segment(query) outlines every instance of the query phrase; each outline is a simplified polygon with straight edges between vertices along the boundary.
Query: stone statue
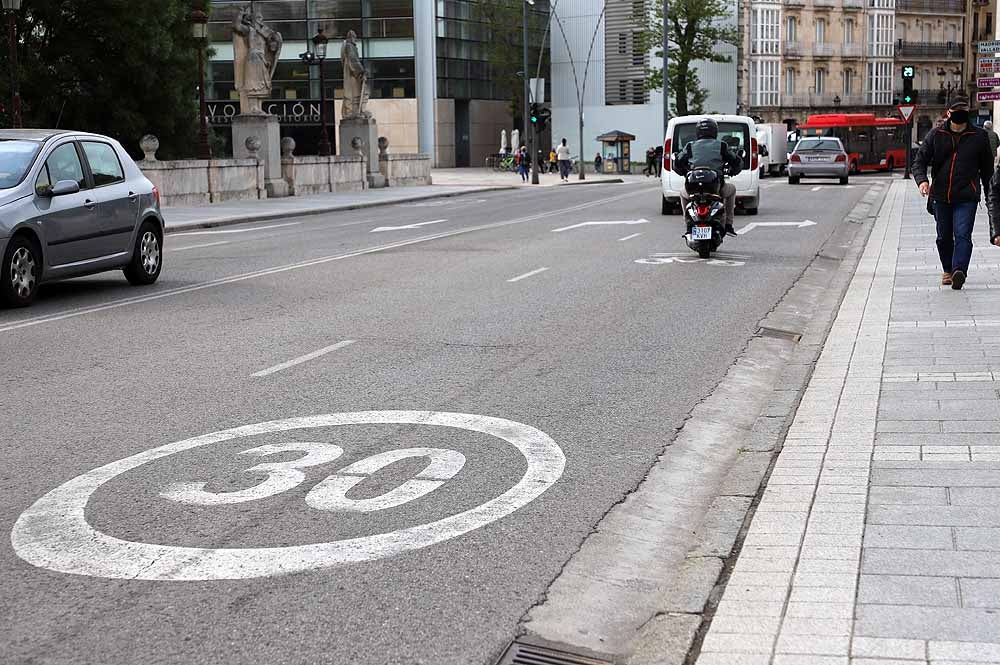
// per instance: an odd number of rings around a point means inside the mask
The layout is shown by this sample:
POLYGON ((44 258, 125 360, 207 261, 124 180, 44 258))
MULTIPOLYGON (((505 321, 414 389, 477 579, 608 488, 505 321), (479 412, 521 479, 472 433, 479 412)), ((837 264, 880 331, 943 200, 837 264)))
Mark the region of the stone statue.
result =
POLYGON ((240 97, 242 115, 265 115, 262 106, 262 101, 270 96, 272 84, 272 77, 278 62, 283 41, 280 33, 265 25, 262 16, 258 11, 255 15, 249 7, 243 7, 236 16, 232 28, 233 34, 235 87, 240 97))
POLYGON ((520 148, 520 131, 516 128, 512 131, 511 138, 511 147, 513 152, 518 152, 520 148))
POLYGON ((505 128, 501 130, 500 148, 499 153, 503 154, 507 153, 507 133, 505 128))
POLYGON ((341 50, 341 60, 343 64, 344 94, 341 117, 345 119, 358 117, 365 118, 372 118, 366 108, 369 96, 367 73, 360 58, 356 43, 356 33, 351 29, 347 35, 341 50))

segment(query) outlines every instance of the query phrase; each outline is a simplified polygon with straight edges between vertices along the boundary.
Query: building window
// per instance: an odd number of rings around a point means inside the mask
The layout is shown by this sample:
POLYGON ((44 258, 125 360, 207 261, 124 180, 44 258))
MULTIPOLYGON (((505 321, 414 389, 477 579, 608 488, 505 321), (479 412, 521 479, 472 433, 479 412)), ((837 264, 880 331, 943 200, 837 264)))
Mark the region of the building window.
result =
POLYGON ((826 20, 823 18, 817 18, 815 24, 815 42, 821 44, 826 42, 826 20))
POLYGON ((751 13, 752 24, 751 28, 752 40, 751 48, 753 54, 774 55, 779 54, 780 50, 779 44, 780 40, 780 10, 772 8, 755 8, 751 13))
POLYGON ((793 16, 788 16, 786 20, 786 41, 791 42, 797 41, 797 19, 793 16))
POLYGON ((791 96, 795 94, 795 70, 791 67, 787 67, 785 70, 785 95, 791 96))
POLYGON ((825 69, 817 68, 814 72, 814 91, 817 95, 821 95, 826 92, 825 83, 827 73, 825 69))
POLYGON ((877 105, 886 105, 890 104, 892 99, 893 65, 892 61, 876 61, 868 63, 868 88, 870 95, 870 103, 877 105))
POLYGON ((959 42, 959 37, 958 28, 957 24, 951 23, 953 24, 949 24, 949 41, 956 44, 959 42))
POLYGON ((849 68, 844 70, 843 75, 843 94, 846 96, 850 96, 854 94, 854 71, 849 68))
POLYGON ((853 18, 845 19, 844 28, 844 44, 854 44, 855 40, 855 22, 853 18))
POLYGON ((929 22, 925 22, 922 26, 921 31, 921 40, 926 43, 931 42, 932 38, 932 28, 929 22))
POLYGON ((895 25, 896 35, 896 39, 906 41, 906 24, 902 22, 897 22, 895 25))
POLYGON ((627 55, 629 52, 629 36, 625 33, 619 33, 618 38, 618 53, 621 55, 627 55))
POLYGON ((754 59, 751 63, 752 105, 757 106, 777 106, 779 98, 779 81, 780 61, 776 59, 754 59))
POLYGON ((877 13, 868 14, 868 29, 869 55, 873 57, 879 57, 892 58, 894 54, 893 14, 877 13))
POLYGON ((645 54, 641 49, 641 41, 634 33, 631 38, 632 58, 632 66, 643 66, 645 63, 645 54))

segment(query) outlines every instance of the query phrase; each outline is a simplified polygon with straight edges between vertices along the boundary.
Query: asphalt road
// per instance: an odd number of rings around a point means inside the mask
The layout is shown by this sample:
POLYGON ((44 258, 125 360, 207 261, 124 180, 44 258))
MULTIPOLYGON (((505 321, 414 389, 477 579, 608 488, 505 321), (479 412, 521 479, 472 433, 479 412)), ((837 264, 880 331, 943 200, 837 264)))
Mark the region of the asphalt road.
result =
POLYGON ((485 663, 496 657, 601 516, 638 484, 694 405, 712 390, 757 327, 874 180, 860 176, 848 189, 822 182, 794 187, 766 180, 759 217, 739 217, 736 224, 814 221, 813 226, 758 227, 722 246, 722 262, 702 262, 682 244, 680 218, 659 216, 659 191, 651 185, 606 185, 498 193, 170 235, 161 280, 152 288, 134 289, 115 273, 49 285, 31 310, 0 311, 4 385, 0 392, 0 527, 13 537, 0 544, 0 663, 485 663), (278 419, 279 425, 238 430, 141 456, 147 451, 215 432, 278 419), (648 223, 585 226, 554 231, 590 221, 641 221, 648 223))

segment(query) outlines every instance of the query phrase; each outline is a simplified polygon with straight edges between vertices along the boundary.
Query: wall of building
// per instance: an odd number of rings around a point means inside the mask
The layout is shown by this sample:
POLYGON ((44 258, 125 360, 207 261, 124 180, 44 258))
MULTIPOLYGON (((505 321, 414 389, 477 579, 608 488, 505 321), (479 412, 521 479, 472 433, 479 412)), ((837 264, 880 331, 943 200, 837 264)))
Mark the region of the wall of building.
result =
POLYGON ((470 100, 470 132, 471 154, 470 164, 474 167, 483 166, 488 155, 494 154, 499 150, 501 130, 507 129, 508 141, 513 128, 510 112, 510 101, 470 100))

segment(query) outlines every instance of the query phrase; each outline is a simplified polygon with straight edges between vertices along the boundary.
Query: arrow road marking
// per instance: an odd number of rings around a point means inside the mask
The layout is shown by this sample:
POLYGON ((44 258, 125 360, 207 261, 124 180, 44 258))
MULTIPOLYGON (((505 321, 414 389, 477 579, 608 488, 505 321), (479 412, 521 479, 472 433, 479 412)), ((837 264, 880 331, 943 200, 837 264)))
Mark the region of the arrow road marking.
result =
POLYGON ((763 227, 790 227, 803 228, 816 225, 816 222, 810 220, 806 220, 802 222, 761 222, 751 223, 743 227, 737 231, 737 234, 742 235, 747 233, 756 228, 763 227))
POLYGON ((588 226, 617 225, 632 225, 649 223, 649 220, 643 219, 638 220, 618 221, 592 221, 580 223, 573 225, 552 230, 553 233, 557 233, 577 228, 588 226))
POLYGON ((400 226, 392 226, 378 227, 372 230, 371 233, 409 229, 417 229, 425 226, 449 221, 446 219, 439 219, 430 221, 400 226))

